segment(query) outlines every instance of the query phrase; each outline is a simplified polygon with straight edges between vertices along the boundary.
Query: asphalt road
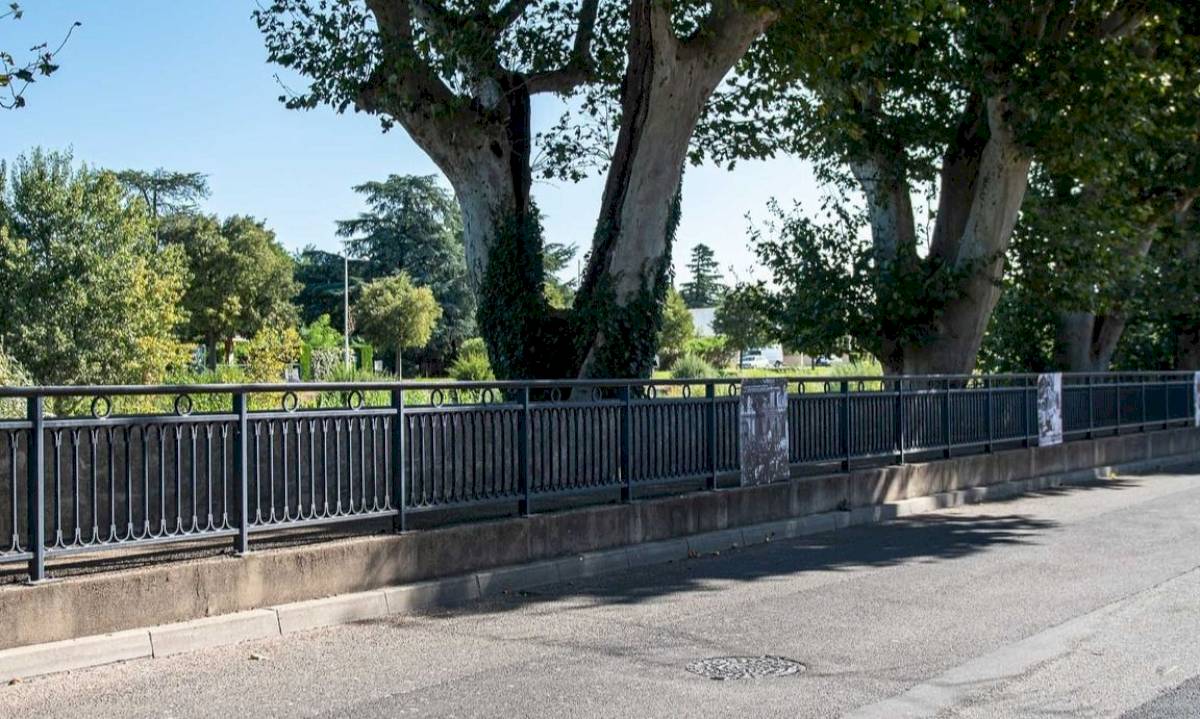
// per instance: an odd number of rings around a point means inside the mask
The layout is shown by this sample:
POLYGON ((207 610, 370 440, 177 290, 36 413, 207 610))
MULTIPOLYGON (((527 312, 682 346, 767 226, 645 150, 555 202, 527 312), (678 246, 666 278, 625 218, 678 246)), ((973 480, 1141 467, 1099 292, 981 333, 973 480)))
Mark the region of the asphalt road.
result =
POLYGON ((354 625, 164 659, 103 667, 0 687, 0 717, 547 717, 1038 717, 1197 717, 1200 705, 1200 474, 1137 477, 949 511, 884 525, 784 541, 570 585, 559 585, 446 614, 354 625), (784 677, 715 681, 690 673, 687 664, 706 657, 777 655, 802 662, 807 670, 784 677))

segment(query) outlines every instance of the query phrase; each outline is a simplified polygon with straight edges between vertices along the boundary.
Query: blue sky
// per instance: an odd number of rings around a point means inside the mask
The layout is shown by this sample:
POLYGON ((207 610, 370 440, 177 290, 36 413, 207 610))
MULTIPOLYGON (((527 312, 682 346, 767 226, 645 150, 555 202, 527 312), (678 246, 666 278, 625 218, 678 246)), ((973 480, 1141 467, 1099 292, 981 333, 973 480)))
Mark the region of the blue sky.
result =
MULTIPOLYGON (((168 169, 208 173, 213 192, 204 209, 220 214, 248 214, 265 219, 285 245, 295 250, 309 243, 335 252, 334 221, 353 216, 364 208, 351 185, 396 174, 437 174, 435 165, 398 128, 383 134, 375 117, 354 114, 338 115, 328 108, 308 112, 288 111, 276 100, 281 91, 250 15, 256 4, 246 0, 22 0, 25 18, 0 25, 3 48, 15 50, 45 41, 57 42, 73 20, 83 22, 61 54, 61 71, 27 90, 28 107, 3 114, 5 160, 36 145, 54 149, 73 148, 77 160, 111 168, 168 169)), ((678 279, 687 279, 684 263, 692 246, 702 241, 713 247, 723 268, 731 268, 743 278, 758 274, 746 237, 746 213, 761 217, 768 198, 816 200, 815 185, 808 167, 795 159, 740 164, 732 173, 713 167, 689 168, 684 184, 682 221, 675 254, 678 279)), ((579 184, 539 185, 534 188, 550 240, 587 246, 598 209, 602 180, 595 178, 579 184)), ((535 123, 552 121, 560 111, 549 101, 535 107, 535 123)))

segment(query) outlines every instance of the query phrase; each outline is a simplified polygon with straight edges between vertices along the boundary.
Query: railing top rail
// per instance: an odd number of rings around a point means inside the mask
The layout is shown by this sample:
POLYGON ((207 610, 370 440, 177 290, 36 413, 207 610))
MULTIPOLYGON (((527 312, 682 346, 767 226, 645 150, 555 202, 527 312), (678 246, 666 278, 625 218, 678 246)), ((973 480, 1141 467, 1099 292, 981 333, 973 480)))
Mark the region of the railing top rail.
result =
MULTIPOLYGON (((0 386, 0 398, 71 397, 102 395, 149 395, 320 392, 334 391, 447 390, 586 388, 601 388, 729 384, 742 381, 738 376, 694 379, 599 379, 479 381, 464 382, 450 381, 381 381, 150 385, 106 385, 0 386)), ((1008 374, 939 374, 917 375, 793 376, 782 374, 772 378, 794 383, 852 383, 865 382, 985 380, 1004 381, 1037 379, 1037 373, 1012 373, 1008 374)), ((1135 372, 1083 373, 1063 373, 1065 378, 1125 378, 1171 380, 1190 378, 1194 373, 1186 371, 1140 371, 1135 372)))

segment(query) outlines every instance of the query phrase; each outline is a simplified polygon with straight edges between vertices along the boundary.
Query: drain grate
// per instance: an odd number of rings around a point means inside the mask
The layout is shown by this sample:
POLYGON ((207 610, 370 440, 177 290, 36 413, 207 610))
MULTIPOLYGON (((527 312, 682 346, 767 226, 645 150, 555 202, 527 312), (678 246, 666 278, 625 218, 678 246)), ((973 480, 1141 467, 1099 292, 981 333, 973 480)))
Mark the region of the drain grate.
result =
POLYGON ((766 655, 762 656, 738 656, 707 658, 690 663, 685 667, 688 671, 714 680, 727 680, 783 677, 799 674, 805 670, 805 666, 798 661, 778 656, 766 655))

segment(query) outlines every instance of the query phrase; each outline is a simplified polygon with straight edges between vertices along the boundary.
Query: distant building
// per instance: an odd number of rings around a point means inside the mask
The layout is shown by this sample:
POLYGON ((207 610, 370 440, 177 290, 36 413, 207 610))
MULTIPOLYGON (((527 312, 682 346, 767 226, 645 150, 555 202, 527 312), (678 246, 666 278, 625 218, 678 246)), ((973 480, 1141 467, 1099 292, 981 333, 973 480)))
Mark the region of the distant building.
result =
POLYGON ((715 335, 713 328, 713 322, 715 314, 715 307, 705 307, 688 309, 692 317, 696 337, 711 337, 715 335))

